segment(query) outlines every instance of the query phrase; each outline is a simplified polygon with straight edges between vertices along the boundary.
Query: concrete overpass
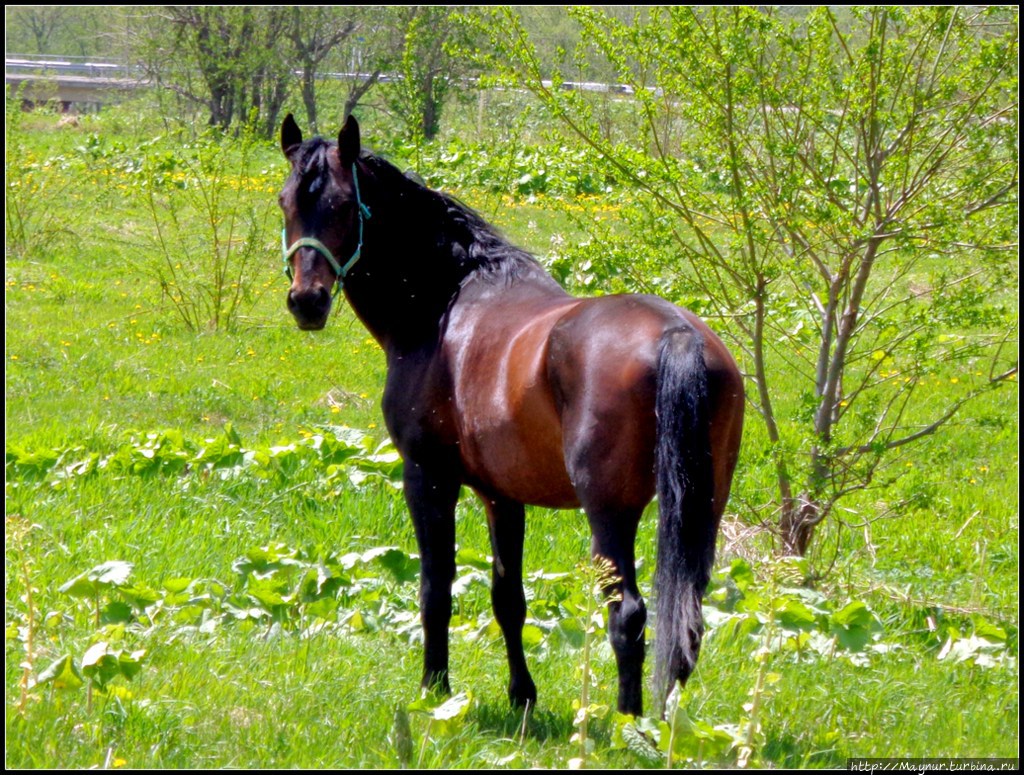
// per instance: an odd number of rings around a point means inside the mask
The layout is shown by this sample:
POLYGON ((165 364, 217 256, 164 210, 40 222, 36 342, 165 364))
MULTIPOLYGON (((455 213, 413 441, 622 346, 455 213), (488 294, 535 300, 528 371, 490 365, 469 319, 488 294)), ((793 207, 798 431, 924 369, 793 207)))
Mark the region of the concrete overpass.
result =
POLYGON ((32 105, 57 101, 65 111, 74 108, 91 109, 122 99, 127 93, 146 84, 131 68, 118 63, 87 60, 83 58, 20 57, 8 55, 5 59, 5 82, 13 95, 32 105))

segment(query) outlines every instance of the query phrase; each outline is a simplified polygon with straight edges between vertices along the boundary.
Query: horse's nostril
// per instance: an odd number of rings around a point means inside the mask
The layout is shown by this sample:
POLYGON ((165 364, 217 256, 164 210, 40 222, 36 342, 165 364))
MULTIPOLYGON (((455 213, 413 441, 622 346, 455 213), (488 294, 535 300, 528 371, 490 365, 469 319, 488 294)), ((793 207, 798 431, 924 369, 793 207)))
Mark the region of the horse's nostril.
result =
POLYGON ((314 309, 323 306, 330 302, 330 296, 327 290, 321 286, 300 290, 290 290, 287 297, 287 302, 290 309, 314 309))
POLYGON ((288 309, 302 328, 318 329, 323 327, 331 306, 331 299, 330 292, 322 286, 311 287, 313 288, 294 289, 289 290, 286 301, 288 309))

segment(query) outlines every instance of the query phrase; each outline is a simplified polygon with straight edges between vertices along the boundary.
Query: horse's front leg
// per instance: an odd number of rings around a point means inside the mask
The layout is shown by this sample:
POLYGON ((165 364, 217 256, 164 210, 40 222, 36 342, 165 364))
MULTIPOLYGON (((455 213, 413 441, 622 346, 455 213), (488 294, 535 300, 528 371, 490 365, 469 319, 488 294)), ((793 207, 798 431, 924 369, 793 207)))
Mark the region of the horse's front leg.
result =
POLYGON ((509 700, 514 707, 531 707, 536 705, 536 687, 527 667, 523 647, 522 635, 527 609, 522 579, 522 564, 525 522, 525 512, 522 504, 502 499, 481 496, 488 516, 493 555, 491 599, 496 618, 503 632, 510 671, 509 700))
POLYGON ((404 475, 404 492, 412 517, 421 556, 420 600, 425 652, 422 687, 450 693, 448 670, 449 653, 448 632, 452 608, 451 586, 455 576, 455 506, 459 495, 460 481, 451 471, 439 466, 430 466, 406 460, 404 475))

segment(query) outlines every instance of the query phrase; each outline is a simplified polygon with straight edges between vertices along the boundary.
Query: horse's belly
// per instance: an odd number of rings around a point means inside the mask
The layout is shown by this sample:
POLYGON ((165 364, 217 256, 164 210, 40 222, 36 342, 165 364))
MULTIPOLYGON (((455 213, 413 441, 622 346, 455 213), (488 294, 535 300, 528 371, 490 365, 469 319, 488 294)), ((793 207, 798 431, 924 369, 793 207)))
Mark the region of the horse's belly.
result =
POLYGON ((474 429, 473 433, 462 441, 463 461, 470 484, 487 493, 492 493, 523 503, 554 508, 572 508, 580 506, 575 489, 566 470, 560 427, 556 417, 545 425, 536 414, 504 422, 492 422, 474 429))

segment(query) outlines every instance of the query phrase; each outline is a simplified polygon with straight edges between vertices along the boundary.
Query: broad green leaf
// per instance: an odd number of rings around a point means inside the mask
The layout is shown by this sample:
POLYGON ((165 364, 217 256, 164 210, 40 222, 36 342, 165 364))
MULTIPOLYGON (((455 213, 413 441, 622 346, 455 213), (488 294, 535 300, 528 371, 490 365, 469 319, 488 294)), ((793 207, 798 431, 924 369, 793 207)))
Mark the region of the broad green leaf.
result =
POLYGON ((421 697, 407 706, 407 711, 425 714, 431 719, 430 734, 446 735, 452 733, 458 727, 472 705, 473 697, 471 693, 466 692, 447 698, 440 698, 429 692, 425 691, 421 697))
POLYGON ((814 613, 803 602, 789 597, 776 599, 774 607, 774 612, 777 619, 782 626, 787 628, 802 629, 813 628, 816 621, 814 613))
POLYGON ((118 655, 118 662, 121 674, 128 680, 132 679, 142 670, 142 661, 146 653, 146 649, 140 649, 130 652, 121 651, 118 655))
POLYGON ((132 571, 133 564, 125 561, 110 561, 97 566, 67 582, 59 588, 59 591, 77 597, 94 597, 101 589, 121 586, 126 582, 132 571))
POLYGON ((174 578, 165 579, 162 583, 163 588, 172 593, 183 592, 192 583, 193 579, 185 577, 180 577, 174 578))
POLYGON ((745 592, 755 579, 753 570, 748 562, 741 558, 736 558, 732 562, 728 572, 728 575, 740 590, 745 592))
POLYGON ((975 630, 975 635, 986 640, 1001 643, 1005 643, 1008 638, 1008 634, 1004 628, 991 622, 980 616, 976 616, 972 619, 975 630))
POLYGON ((378 560, 380 564, 394 575, 396 581, 403 583, 409 582, 418 578, 420 567, 420 559, 396 548, 390 548, 379 556, 378 560))
POLYGON ((450 698, 445 701, 431 712, 432 718, 443 721, 448 721, 463 717, 472 705, 472 693, 461 693, 450 698))
POLYGON ((833 623, 846 627, 870 627, 873 621, 873 617, 866 605, 862 602, 858 601, 853 601, 831 615, 831 619, 833 623))
POLYGON ((459 565, 468 565, 479 570, 490 570, 492 564, 490 558, 474 549, 465 547, 459 549, 456 554, 456 563, 459 565))
POLYGON ((75 689, 85 685, 82 675, 75 663, 72 655, 68 654, 54 662, 38 676, 36 683, 41 684, 52 683, 57 689, 75 689))
POLYGON ((489 584, 489 574, 478 570, 473 570, 464 574, 455 580, 452 584, 451 590, 454 597, 462 596, 469 588, 474 585, 487 587, 489 584))
POLYGON ((8 446, 6 452, 7 461, 11 462, 20 467, 42 470, 49 469, 57 463, 61 456, 61 452, 57 450, 43 449, 30 452, 20 447, 14 446, 8 446))
POLYGON ((110 650, 109 644, 103 640, 93 645, 83 654, 81 668, 83 675, 102 687, 115 677, 121 674, 118 662, 118 652, 110 650))
POLYGON ((831 615, 831 630, 841 646, 849 651, 858 652, 864 649, 870 640, 872 632, 879 628, 877 621, 865 604, 859 601, 853 601, 831 615))
POLYGON ((106 623, 123 623, 131 621, 133 617, 132 610, 128 604, 120 601, 112 601, 105 606, 101 613, 101 622, 106 623))
POLYGON ((539 627, 533 624, 527 624, 523 626, 522 635, 523 644, 526 649, 534 649, 538 647, 543 643, 544 637, 544 631, 539 627))

